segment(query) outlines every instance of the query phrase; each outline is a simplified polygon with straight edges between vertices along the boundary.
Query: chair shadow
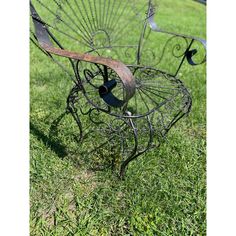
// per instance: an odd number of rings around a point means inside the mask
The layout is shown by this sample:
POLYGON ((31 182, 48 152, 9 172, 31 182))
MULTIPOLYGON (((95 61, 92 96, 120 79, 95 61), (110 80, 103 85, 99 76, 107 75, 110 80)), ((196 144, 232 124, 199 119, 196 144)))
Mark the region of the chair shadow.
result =
POLYGON ((68 155, 68 153, 66 149, 66 146, 61 143, 60 141, 53 138, 52 137, 54 134, 56 138, 56 136, 58 132, 57 127, 59 123, 65 115, 65 113, 63 113, 56 119, 52 122, 49 133, 49 136, 48 136, 34 124, 30 121, 30 133, 31 133, 37 137, 37 139, 43 142, 45 146, 47 146, 61 158, 63 158, 68 155))
MULTIPOLYGON (((90 155, 86 151, 78 153, 71 150, 68 150, 68 148, 65 144, 64 145, 60 139, 58 133, 59 135, 58 127, 60 123, 67 113, 65 112, 64 112, 54 120, 51 124, 48 135, 46 134, 32 122, 30 120, 30 133, 31 133, 36 136, 38 140, 42 141, 46 147, 48 147, 60 158, 64 159, 65 157, 69 157, 75 167, 81 167, 82 163, 87 162, 88 162, 87 155, 90 155)), ((100 164, 102 165, 91 164, 87 165, 88 163, 85 165, 87 169, 94 172, 98 172, 106 170, 107 168, 111 168, 114 172, 114 160, 111 161, 113 162, 106 163, 100 164)), ((93 157, 91 157, 89 162, 93 162, 93 157)), ((75 137, 75 141, 79 144, 78 140, 75 137)))

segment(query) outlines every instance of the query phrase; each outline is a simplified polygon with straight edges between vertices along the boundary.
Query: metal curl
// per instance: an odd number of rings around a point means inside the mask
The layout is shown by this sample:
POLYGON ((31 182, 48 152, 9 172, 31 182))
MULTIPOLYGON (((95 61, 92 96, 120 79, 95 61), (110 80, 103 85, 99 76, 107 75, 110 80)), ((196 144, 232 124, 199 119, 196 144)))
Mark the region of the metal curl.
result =
POLYGON ((205 40, 193 40, 199 42, 202 47, 203 47, 205 52, 203 57, 201 61, 200 59, 200 62, 196 62, 194 59, 194 57, 197 53, 198 55, 198 50, 196 49, 192 49, 187 51, 186 54, 186 58, 189 64, 193 66, 200 65, 206 62, 206 44, 205 40))
MULTIPOLYGON (((136 54, 136 50, 138 50, 134 47, 127 47, 126 49, 125 47, 125 52, 124 53, 125 57, 130 59, 133 58, 133 61, 130 61, 130 63, 135 63, 136 59, 134 55, 136 54), (129 52, 132 50, 133 50, 133 52, 129 52)), ((124 57, 120 55, 120 57, 118 58, 120 58, 124 57)))
MULTIPOLYGON (((185 47, 178 43, 174 45, 172 51, 172 55, 177 58, 183 57, 185 53, 188 46, 188 43, 186 39, 184 38, 185 43, 186 43, 185 47), (176 53, 181 52, 178 54, 176 53)), ((175 38, 174 36, 173 38, 175 38)))
POLYGON ((91 45, 94 47, 99 46, 109 46, 107 47, 111 46, 111 39, 109 33, 104 29, 100 29, 92 33, 91 41, 91 45), (103 40, 99 39, 99 45, 96 45, 96 36, 101 34, 102 32, 103 36, 104 34, 106 38, 101 39, 103 40))
POLYGON ((99 109, 95 108, 91 108, 88 113, 89 118, 95 125, 99 125, 104 124, 108 126, 107 122, 100 120, 102 119, 98 120, 98 117, 103 114, 101 112, 99 109), (96 120, 94 119, 95 116, 96 120), (94 117, 93 116, 94 114, 94 117))
MULTIPOLYGON (((171 53, 175 58, 178 58, 183 57, 189 45, 188 46, 188 42, 186 38, 183 38, 179 36, 173 35, 175 36, 170 37, 165 43, 159 56, 157 56, 157 53, 150 48, 145 48, 145 58, 148 58, 148 63, 152 66, 158 66, 162 61, 163 60, 167 50, 172 41, 176 40, 176 38, 183 39, 183 42, 186 44, 184 45, 179 44, 181 43, 176 43, 172 46, 171 53), (150 59, 150 54, 151 54, 153 62, 153 64, 150 59), (181 53, 178 53, 179 52, 181 53)), ((142 62, 142 57, 141 60, 142 62)))
POLYGON ((97 76, 95 75, 94 75, 92 71, 88 69, 84 69, 83 72, 85 78, 88 83, 96 89, 100 88, 99 87, 94 85, 92 82, 91 84, 91 80, 97 76))
MULTIPOLYGON (((170 38, 169 38, 165 44, 163 48, 162 53, 160 58, 163 59, 163 57, 167 48, 170 43, 178 38, 179 39, 183 39, 183 41, 185 44, 185 46, 184 46, 179 43, 175 43, 173 46, 171 52, 172 50, 172 55, 177 58, 178 58, 182 57, 185 53, 189 45, 188 46, 188 42, 187 39, 179 36, 174 36, 170 38), (182 53, 178 54, 176 53, 180 51, 180 52, 182 53)), ((161 61, 161 60, 156 64, 157 66, 161 61)))
POLYGON ((146 56, 149 60, 149 65, 152 66, 156 66, 162 59, 162 55, 159 59, 159 62, 156 61, 157 57, 157 56, 154 50, 153 50, 149 48, 145 49, 145 58, 146 56))
MULTIPOLYGON (((35 39, 42 42, 41 47, 50 54, 66 57, 70 59, 76 79, 75 84, 68 97, 66 113, 71 113, 79 128, 79 141, 88 141, 90 145, 86 145, 86 157, 91 153, 99 154, 102 158, 106 156, 118 159, 117 150, 121 152, 122 160, 118 160, 120 165, 120 177, 123 178, 127 165, 133 160, 153 147, 158 147, 170 129, 176 122, 190 111, 191 105, 191 97, 182 82, 175 77, 186 58, 190 65, 199 65, 205 61, 205 57, 198 63, 195 57, 198 53, 198 48, 193 47, 193 42, 200 42, 205 46, 204 41, 199 39, 183 35, 162 31, 154 21, 155 8, 151 0, 149 0, 148 8, 139 40, 119 44, 119 39, 126 36, 127 29, 123 31, 126 26, 130 27, 130 33, 134 28, 131 22, 142 22, 136 20, 142 14, 129 16, 131 12, 125 7, 122 12, 117 11, 117 21, 112 14, 105 14, 106 4, 99 14, 99 21, 93 22, 98 17, 93 15, 90 0, 88 3, 90 7, 86 9, 84 1, 73 0, 78 9, 78 15, 71 6, 72 1, 60 0, 53 0, 58 7, 55 13, 45 4, 41 4, 55 19, 54 27, 43 22, 37 15, 31 3, 31 11, 36 30, 35 39), (59 35, 63 35, 74 42, 85 44, 89 52, 77 53, 65 50, 54 36, 46 27, 50 27, 59 35), (151 49, 144 49, 145 44, 153 31, 171 35, 164 44, 158 57, 156 51, 151 49), (174 75, 169 72, 170 66, 165 72, 155 66, 160 65, 166 53, 177 62, 177 71, 174 75), (130 19, 124 27, 119 20, 123 13, 130 19), (148 61, 148 67, 139 63, 145 55, 148 61), (152 29, 146 30, 148 22, 152 29), (132 64, 125 62, 126 57, 132 64), (94 56, 91 52, 95 53, 99 56, 94 56), (81 123, 86 124, 84 128, 81 123), (77 4, 82 4, 79 8, 77 4), (121 105, 117 104, 118 100, 121 105), (56 44, 56 48, 52 45, 56 44)), ((100 8, 102 1, 105 5, 107 0, 95 1, 100 8)), ((130 2, 119 0, 120 4, 126 4, 130 2)), ((56 124, 61 120, 61 117, 56 124)))

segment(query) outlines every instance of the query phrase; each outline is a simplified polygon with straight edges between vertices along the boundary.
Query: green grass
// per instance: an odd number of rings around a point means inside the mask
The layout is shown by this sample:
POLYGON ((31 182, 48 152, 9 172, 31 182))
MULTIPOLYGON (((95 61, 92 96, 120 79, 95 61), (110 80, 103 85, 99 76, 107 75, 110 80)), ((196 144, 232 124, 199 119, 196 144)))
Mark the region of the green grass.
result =
MULTIPOLYGON (((75 127, 69 115, 62 122, 62 128, 59 135, 62 143, 55 137, 49 136, 51 124, 64 111, 66 95, 70 91, 72 84, 61 69, 53 63, 31 44, 31 88, 30 93, 31 97, 30 162, 30 227, 31 235, 55 235, 59 236, 70 235, 82 236, 93 235, 151 235, 165 236, 206 235, 206 91, 205 66, 192 67, 184 64, 180 77, 192 94, 193 100, 192 110, 189 116, 179 121, 169 132, 167 141, 157 150, 149 152, 130 164, 124 181, 120 181, 109 169, 101 171, 93 171, 89 168, 88 163, 78 156, 78 152, 82 147, 72 140, 72 131, 75 127)), ((157 19, 161 27, 167 30, 193 35, 205 38, 205 7, 193 1, 187 0, 161 0, 159 4, 159 11, 157 19)))

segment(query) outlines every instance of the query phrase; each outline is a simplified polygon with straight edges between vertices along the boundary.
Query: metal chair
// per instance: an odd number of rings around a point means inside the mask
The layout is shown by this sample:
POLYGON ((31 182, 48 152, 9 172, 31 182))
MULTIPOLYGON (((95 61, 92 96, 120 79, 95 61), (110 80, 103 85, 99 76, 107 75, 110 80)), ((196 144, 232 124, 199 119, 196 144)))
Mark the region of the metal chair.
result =
POLYGON ((191 96, 181 80, 177 79, 177 75, 186 60, 191 66, 205 63, 205 40, 190 36, 168 32, 159 28, 154 20, 155 14, 155 8, 152 0, 145 1, 141 0, 53 0, 49 1, 43 0, 35 0, 30 2, 30 8, 32 21, 31 40, 38 48, 60 66, 71 79, 73 83, 73 87, 68 95, 66 111, 72 115, 79 129, 78 142, 87 142, 86 155, 108 156, 113 158, 112 164, 119 167, 119 174, 122 179, 128 164, 133 160, 150 149, 159 147, 168 132, 175 123, 189 112, 191 107, 191 96), (60 60, 60 57, 68 59, 68 63, 60 60), (204 52, 199 54, 201 58, 197 55, 200 48, 204 52), (158 40, 152 39, 158 35, 158 40), (168 36, 167 40, 161 36, 168 36))

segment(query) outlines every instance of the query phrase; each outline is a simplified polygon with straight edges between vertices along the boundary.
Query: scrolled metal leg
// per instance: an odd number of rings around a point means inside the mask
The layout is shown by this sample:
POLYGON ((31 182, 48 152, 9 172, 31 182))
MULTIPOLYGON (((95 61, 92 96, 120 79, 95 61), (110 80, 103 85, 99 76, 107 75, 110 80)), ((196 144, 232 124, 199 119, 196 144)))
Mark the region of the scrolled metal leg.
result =
POLYGON ((142 154, 143 153, 138 153, 140 154, 132 155, 127 159, 125 159, 127 160, 123 162, 120 168, 119 176, 121 180, 124 180, 125 174, 129 163, 136 158, 142 154))
POLYGON ((77 142, 81 142, 83 138, 83 133, 82 124, 79 117, 77 110, 77 108, 75 106, 76 101, 78 98, 78 91, 79 93, 80 89, 77 84, 71 90, 68 96, 67 101, 66 113, 69 114, 71 114, 74 119, 76 123, 79 128, 80 133, 79 134, 79 138, 78 140, 76 136, 76 138, 77 142))
POLYGON ((121 164, 119 176, 123 180, 129 163, 140 156, 146 152, 151 148, 153 141, 154 131, 152 125, 151 120, 149 116, 141 118, 139 118, 136 122, 131 119, 130 117, 129 121, 131 126, 132 126, 134 134, 135 147, 133 151, 129 157, 121 164), (146 133, 145 133, 147 137, 146 140, 142 140, 142 131, 143 133, 145 128, 146 133))

